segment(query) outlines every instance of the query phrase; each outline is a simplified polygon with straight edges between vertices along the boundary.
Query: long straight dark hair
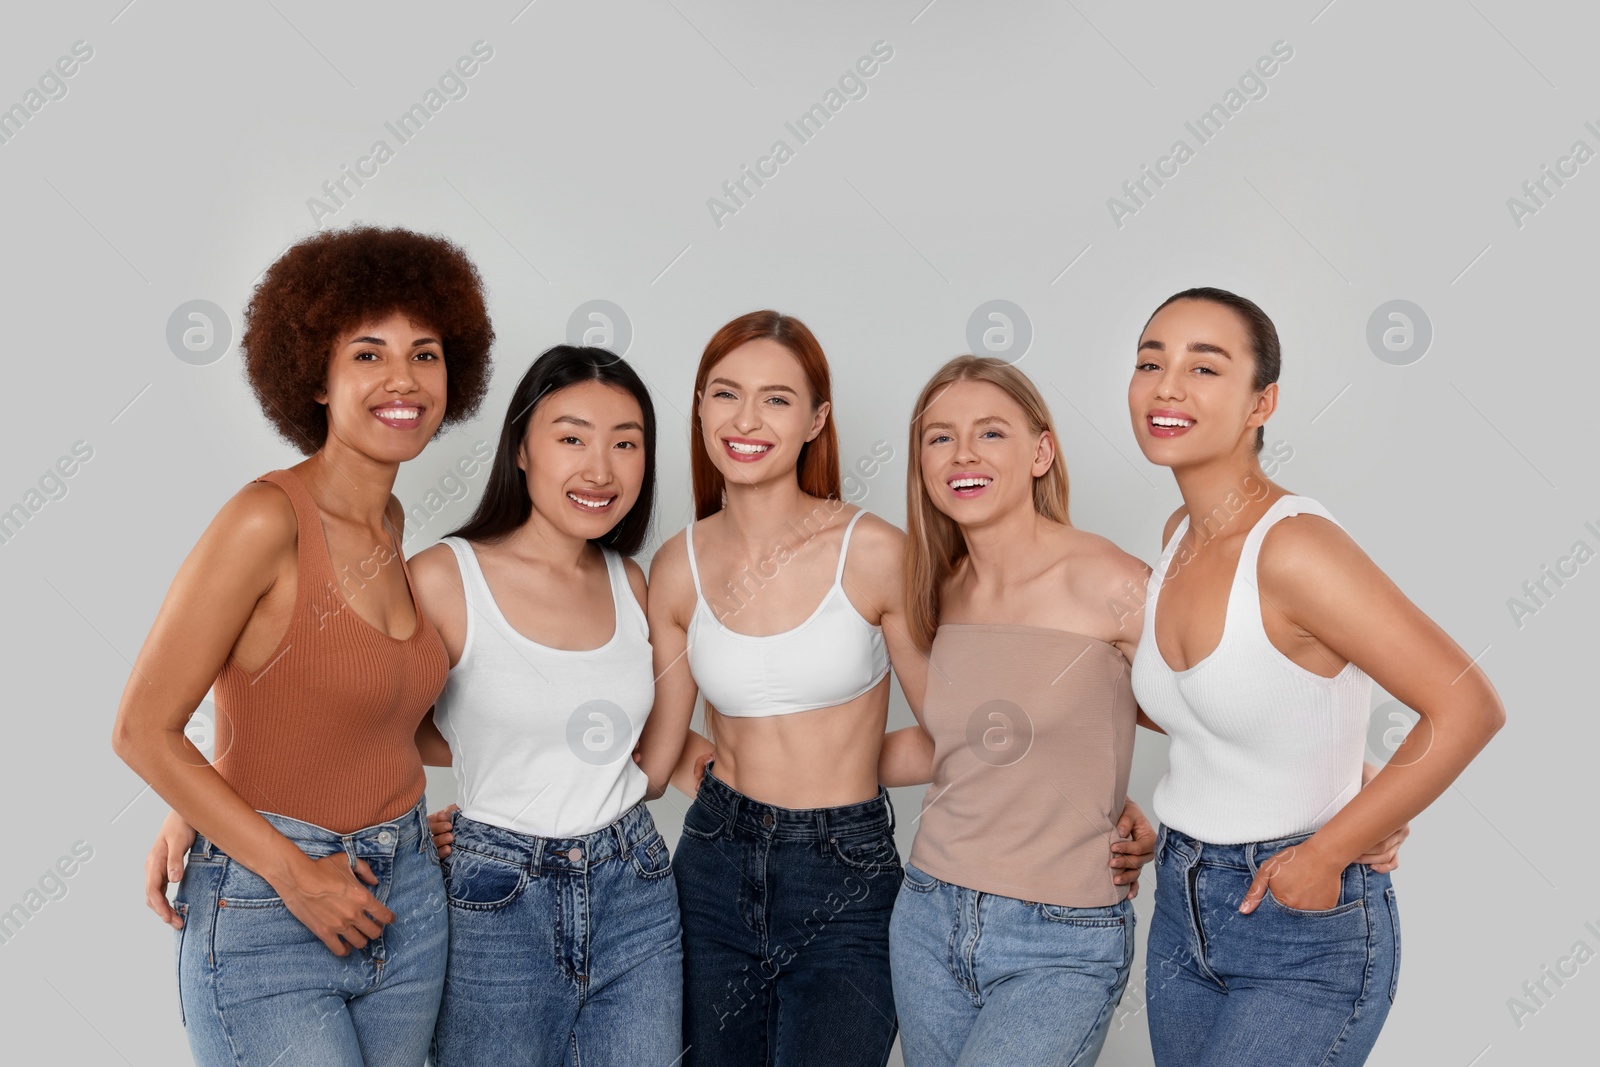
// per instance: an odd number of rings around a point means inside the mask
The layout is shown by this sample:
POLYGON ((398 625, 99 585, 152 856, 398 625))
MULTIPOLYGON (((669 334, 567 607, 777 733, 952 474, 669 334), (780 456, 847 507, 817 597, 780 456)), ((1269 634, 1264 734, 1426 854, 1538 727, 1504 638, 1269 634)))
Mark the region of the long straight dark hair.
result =
POLYGON ((539 356, 521 379, 510 401, 485 492, 471 518, 449 535, 480 543, 498 543, 527 521, 533 511, 525 477, 516 460, 536 406, 552 393, 581 382, 596 381, 625 390, 639 403, 642 412, 645 461, 644 478, 639 497, 626 515, 595 543, 632 557, 641 549, 647 537, 653 513, 656 481, 656 418, 648 389, 630 365, 617 354, 603 348, 557 345, 539 356))

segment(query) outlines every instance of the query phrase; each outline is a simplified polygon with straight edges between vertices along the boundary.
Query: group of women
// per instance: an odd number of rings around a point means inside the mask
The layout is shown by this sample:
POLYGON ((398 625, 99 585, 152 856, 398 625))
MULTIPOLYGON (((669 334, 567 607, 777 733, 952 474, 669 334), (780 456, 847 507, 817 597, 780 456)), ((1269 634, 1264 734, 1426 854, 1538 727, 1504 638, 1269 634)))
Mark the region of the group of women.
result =
POLYGON ((244 367, 265 414, 308 458, 251 482, 225 505, 177 572, 117 712, 113 747, 173 807, 147 863, 148 904, 175 928, 181 1015, 199 1064, 885 1065, 898 1032, 908 1066, 1093 1064, 1130 977, 1139 868, 1154 858, 1157 882, 1142 996, 1158 1065, 1355 1064, 1367 1058, 1395 995, 1401 938, 1390 875, 1409 821, 1448 786, 1504 720, 1496 695, 1465 653, 1398 591, 1321 505, 1267 480, 1256 456, 1278 395, 1278 334, 1256 305, 1222 289, 1189 289, 1158 307, 1138 337, 1128 393, 1133 432, 1147 459, 1172 470, 1184 503, 1168 522, 1156 569, 1068 521, 1068 477, 1048 408, 1024 373, 998 360, 960 355, 935 371, 910 410, 906 532, 843 501, 829 366, 813 334, 795 317, 753 311, 714 332, 695 374, 690 442, 695 519, 638 566, 654 510, 657 426, 649 391, 624 360, 602 349, 556 346, 537 358, 513 391, 482 500, 466 525, 405 561, 394 477, 443 427, 472 418, 487 389, 492 333, 476 268, 450 241, 401 230, 326 231, 290 248, 263 276, 245 316, 244 367), (1372 680, 1422 716, 1387 768, 1362 764, 1372 680), (1137 725, 1169 735, 1170 767, 1153 796, 1158 831, 1125 795, 1137 725), (901 863, 887 787, 929 783, 908 862, 901 863), (671 785, 694 797, 671 854, 645 806, 671 785), (426 815, 423 764, 454 766, 460 806, 426 815), (218 730, 209 761, 183 731, 213 686, 218 730), (919 725, 885 733, 891 669, 919 725), (697 697, 704 697, 706 736, 689 729, 697 697))

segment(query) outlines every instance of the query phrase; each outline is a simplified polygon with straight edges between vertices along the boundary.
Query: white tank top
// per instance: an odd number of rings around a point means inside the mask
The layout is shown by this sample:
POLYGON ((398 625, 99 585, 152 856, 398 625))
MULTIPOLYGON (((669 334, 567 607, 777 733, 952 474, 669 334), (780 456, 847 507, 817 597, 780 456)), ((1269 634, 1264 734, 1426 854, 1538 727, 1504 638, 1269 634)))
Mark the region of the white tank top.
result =
POLYGON ((1284 517, 1307 512, 1338 523, 1318 502, 1302 496, 1287 495, 1274 502, 1248 532, 1231 586, 1221 641, 1212 653, 1183 672, 1170 669, 1156 645, 1155 622, 1161 586, 1174 552, 1190 524, 1182 519, 1149 579, 1141 638, 1132 667, 1132 688, 1141 708, 1170 736, 1169 769, 1154 789, 1153 808, 1160 821, 1205 843, 1237 844, 1282 838, 1318 829, 1360 790, 1372 680, 1351 661, 1333 677, 1323 677, 1296 664, 1272 645, 1262 624, 1256 560, 1268 528, 1284 517))
MULTIPOLYGON (((868 623, 850 602, 842 583, 850 537, 864 510, 858 510, 845 528, 833 584, 811 616, 795 627, 774 635, 754 636, 731 631, 716 618, 702 594, 693 547, 693 523, 686 530, 686 546, 697 599, 687 633, 690 672, 706 700, 721 714, 733 717, 766 717, 841 705, 871 690, 890 670, 881 627, 868 623)), ((759 587, 743 595, 760 596, 759 587)))
POLYGON ((596 650, 557 650, 530 640, 511 627, 496 604, 470 543, 457 537, 445 537, 456 556, 466 598, 467 622, 463 652, 434 708, 435 722, 451 746, 461 810, 468 818, 533 836, 570 837, 591 833, 613 822, 645 796, 647 777, 630 757, 654 701, 654 677, 647 622, 629 585, 622 556, 603 547, 616 621, 611 639, 596 650))

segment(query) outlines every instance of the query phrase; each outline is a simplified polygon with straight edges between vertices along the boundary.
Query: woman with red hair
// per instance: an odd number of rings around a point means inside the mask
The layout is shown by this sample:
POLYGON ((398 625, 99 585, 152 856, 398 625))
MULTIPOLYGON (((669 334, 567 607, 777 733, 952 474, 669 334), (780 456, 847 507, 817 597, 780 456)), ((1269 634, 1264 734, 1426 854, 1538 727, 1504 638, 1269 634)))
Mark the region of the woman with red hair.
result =
MULTIPOLYGON (((920 705, 927 662, 908 636, 902 567, 903 532, 843 500, 827 361, 815 337, 799 320, 768 310, 746 314, 722 327, 707 345, 696 373, 691 442, 696 521, 661 547, 651 564, 649 611, 657 677, 656 704, 644 731, 686 731, 697 693, 704 693, 709 740, 691 732, 673 780, 694 796, 674 858, 684 934, 685 1067, 743 1067, 779 1063, 825 1063, 833 1067, 883 1067, 898 1029, 889 969, 889 923, 902 875, 888 793, 878 782, 892 662, 908 702, 920 705), (695 787, 693 771, 715 743, 715 758, 695 787)), ((648 749, 643 758, 652 781, 674 768, 652 767, 648 749)))

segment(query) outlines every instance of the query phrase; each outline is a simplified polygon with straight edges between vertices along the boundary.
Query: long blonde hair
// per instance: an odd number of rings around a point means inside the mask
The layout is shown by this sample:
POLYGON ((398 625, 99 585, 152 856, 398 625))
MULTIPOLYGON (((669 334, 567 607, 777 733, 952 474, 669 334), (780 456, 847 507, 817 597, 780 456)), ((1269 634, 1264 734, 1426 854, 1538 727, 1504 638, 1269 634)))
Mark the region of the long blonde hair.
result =
POLYGON ((1034 479, 1032 499, 1038 515, 1069 526, 1069 481, 1049 409, 1030 378, 1001 359, 966 355, 951 359, 930 378, 917 399, 909 433, 909 468, 907 478, 907 534, 904 569, 908 616, 912 638, 924 651, 930 646, 938 624, 941 587, 968 552, 959 525, 935 507, 924 486, 921 453, 922 421, 929 405, 954 383, 965 381, 987 382, 1000 388, 1022 408, 1028 418, 1030 433, 1050 433, 1058 451, 1046 473, 1034 479))

